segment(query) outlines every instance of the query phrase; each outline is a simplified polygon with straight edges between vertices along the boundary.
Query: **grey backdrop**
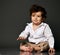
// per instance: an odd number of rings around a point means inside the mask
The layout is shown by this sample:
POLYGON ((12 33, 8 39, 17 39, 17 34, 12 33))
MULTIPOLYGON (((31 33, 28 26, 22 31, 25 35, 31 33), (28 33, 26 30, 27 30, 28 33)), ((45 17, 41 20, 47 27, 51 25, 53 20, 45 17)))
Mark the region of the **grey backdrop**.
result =
POLYGON ((59 26, 60 22, 60 5, 59 7, 60 3, 60 0, 0 0, 0 48, 18 48, 19 46, 19 41, 16 40, 19 35, 20 34, 22 30, 24 30, 25 27, 27 22, 30 22, 29 11, 29 10, 31 6, 31 5, 36 4, 38 4, 44 7, 45 7, 45 8, 47 12, 47 15, 48 19, 47 17, 46 21, 50 26, 52 30, 55 40, 55 48, 58 49, 60 48, 59 45, 60 47, 60 24, 59 26))

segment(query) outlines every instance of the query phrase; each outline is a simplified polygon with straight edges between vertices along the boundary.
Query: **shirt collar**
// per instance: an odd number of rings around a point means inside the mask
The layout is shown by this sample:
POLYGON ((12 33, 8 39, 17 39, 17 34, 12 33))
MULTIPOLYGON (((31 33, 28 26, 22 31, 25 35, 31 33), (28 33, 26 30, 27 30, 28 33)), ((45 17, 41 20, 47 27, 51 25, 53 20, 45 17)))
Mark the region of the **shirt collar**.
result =
POLYGON ((39 26, 39 27, 44 25, 43 21, 39 26))
MULTIPOLYGON (((32 22, 28 25, 32 28, 33 23, 32 22)), ((40 27, 44 25, 43 21, 39 26, 40 27)))
MULTIPOLYGON (((32 23, 27 23, 28 26, 32 27, 33 23, 31 22, 32 23)), ((44 26, 44 25, 43 21, 39 26, 39 27, 44 26)))

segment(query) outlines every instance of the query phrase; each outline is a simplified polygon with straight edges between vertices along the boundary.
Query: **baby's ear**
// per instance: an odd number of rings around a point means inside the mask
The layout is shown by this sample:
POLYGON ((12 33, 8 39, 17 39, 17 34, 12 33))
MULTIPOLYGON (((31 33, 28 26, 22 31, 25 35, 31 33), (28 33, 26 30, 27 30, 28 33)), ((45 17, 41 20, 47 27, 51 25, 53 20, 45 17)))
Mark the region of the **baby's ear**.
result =
POLYGON ((42 18, 42 22, 46 21, 45 20, 45 18, 42 18))

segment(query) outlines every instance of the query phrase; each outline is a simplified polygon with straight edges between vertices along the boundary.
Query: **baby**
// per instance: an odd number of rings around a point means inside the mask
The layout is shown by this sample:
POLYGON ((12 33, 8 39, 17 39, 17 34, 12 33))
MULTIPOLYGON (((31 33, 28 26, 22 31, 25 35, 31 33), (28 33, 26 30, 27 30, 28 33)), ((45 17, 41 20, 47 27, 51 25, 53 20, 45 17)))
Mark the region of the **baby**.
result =
POLYGON ((35 51, 40 51, 40 52, 45 51, 47 50, 52 53, 55 52, 55 49, 54 49, 54 38, 52 32, 48 24, 44 22, 46 18, 46 14, 47 14, 46 10, 42 7, 38 5, 32 5, 32 7, 30 8, 30 18, 31 18, 31 23, 28 23, 27 26, 25 27, 25 30, 23 32, 22 31, 18 38, 17 38, 17 40, 25 40, 28 37, 28 42, 24 44, 22 43, 22 44, 20 44, 20 50, 23 50, 23 51, 33 51, 34 49, 35 51), (28 37, 28 35, 30 36, 28 37), (48 50, 49 49, 49 50, 48 50))

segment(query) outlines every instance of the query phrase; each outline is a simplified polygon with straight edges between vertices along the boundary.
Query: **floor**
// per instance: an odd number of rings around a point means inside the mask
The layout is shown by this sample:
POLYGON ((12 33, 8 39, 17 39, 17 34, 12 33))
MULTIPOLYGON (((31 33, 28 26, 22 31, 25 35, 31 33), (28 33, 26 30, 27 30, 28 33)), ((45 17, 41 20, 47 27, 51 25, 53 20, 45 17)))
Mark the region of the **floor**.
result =
POLYGON ((0 49, 0 55, 60 55, 60 52, 59 51, 54 54, 51 54, 47 52, 41 52, 43 53, 37 52, 31 52, 33 53, 27 52, 22 52, 17 49, 0 49))

